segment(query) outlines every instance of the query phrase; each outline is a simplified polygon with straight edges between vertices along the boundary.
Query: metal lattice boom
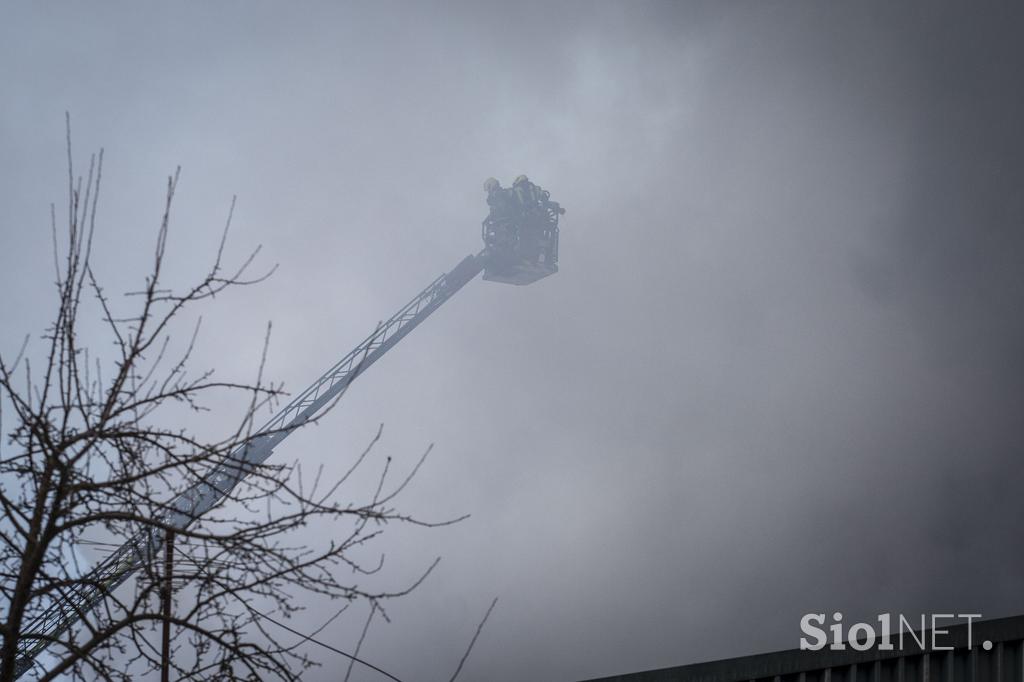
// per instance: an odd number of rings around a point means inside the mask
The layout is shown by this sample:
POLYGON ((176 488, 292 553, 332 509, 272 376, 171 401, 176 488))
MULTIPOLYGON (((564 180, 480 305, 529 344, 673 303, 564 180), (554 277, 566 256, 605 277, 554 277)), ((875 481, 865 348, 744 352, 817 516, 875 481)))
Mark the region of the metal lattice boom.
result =
MULTIPOLYGON (((184 529, 222 501, 243 478, 269 457, 275 446, 299 427, 318 416, 347 389, 357 377, 485 268, 492 254, 486 249, 477 254, 468 256, 449 272, 436 279, 273 417, 199 482, 168 503, 168 510, 159 525, 173 529, 184 529)), ((64 589, 60 599, 26 625, 18 647, 16 676, 20 676, 30 668, 35 657, 76 622, 84 617, 108 594, 158 555, 164 545, 166 534, 161 528, 151 527, 134 535, 81 579, 64 589)))

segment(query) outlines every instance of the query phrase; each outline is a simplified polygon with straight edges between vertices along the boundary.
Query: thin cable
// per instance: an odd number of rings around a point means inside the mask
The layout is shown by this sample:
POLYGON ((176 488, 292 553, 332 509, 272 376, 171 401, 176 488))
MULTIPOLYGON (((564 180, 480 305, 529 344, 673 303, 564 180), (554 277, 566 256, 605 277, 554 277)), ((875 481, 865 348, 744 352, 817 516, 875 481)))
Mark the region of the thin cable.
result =
POLYGON ((248 609, 257 615, 294 634, 303 638, 304 641, 309 641, 361 664, 383 675, 396 682, 402 682, 402 680, 374 665, 351 654, 347 653, 328 644, 322 642, 310 636, 306 635, 251 607, 247 605, 248 609))

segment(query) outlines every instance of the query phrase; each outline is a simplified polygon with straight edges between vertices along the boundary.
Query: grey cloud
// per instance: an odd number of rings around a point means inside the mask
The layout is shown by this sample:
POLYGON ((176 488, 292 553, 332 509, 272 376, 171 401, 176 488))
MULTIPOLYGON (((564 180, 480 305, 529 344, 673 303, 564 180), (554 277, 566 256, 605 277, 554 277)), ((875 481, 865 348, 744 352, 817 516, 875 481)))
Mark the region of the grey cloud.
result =
MULTIPOLYGON (((574 679, 796 646, 799 616, 811 609, 841 609, 852 618, 887 611, 956 610, 1008 616, 1024 609, 1018 536, 1022 388, 1021 159, 1020 10, 1007 5, 782 3, 377 4, 373 5, 226 3, 211 6, 7 8, 0 29, 3 240, 0 267, 6 285, 31 284, 22 296, 3 299, 3 348, 38 326, 48 244, 47 204, 61 198, 63 110, 72 110, 78 150, 107 147, 102 246, 112 282, 132 281, 118 250, 147 249, 165 174, 184 165, 174 239, 184 267, 218 229, 232 194, 239 194, 235 239, 240 246, 259 243, 281 270, 269 284, 218 304, 204 361, 241 373, 251 367, 266 318, 275 320, 271 372, 297 389, 437 274, 477 247, 484 177, 529 173, 567 206, 560 275, 524 289, 475 282, 363 378, 336 414, 280 454, 340 467, 383 420, 386 451, 407 464, 432 440, 437 454, 407 499, 411 511, 434 517, 472 511, 469 522, 433 533, 395 533, 386 548, 396 577, 409 576, 439 553, 446 559, 421 592, 393 606, 394 623, 373 630, 364 653, 405 679, 446 679, 492 596, 502 598, 465 671, 466 680, 574 679)), ((351 648, 362 624, 357 617, 325 630, 324 638, 351 648)), ((306 623, 327 615, 310 603, 306 623)), ((331 665, 309 679, 336 679, 331 665)))

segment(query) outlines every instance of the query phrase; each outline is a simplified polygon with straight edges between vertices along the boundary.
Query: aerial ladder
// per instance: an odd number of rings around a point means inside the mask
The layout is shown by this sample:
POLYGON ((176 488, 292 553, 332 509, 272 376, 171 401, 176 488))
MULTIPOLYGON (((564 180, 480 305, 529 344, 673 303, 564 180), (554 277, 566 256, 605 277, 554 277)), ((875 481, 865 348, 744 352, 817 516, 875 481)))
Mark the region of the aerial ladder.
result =
MULTIPOLYGON (((354 380, 482 271, 485 280, 518 285, 527 285, 558 271, 558 218, 565 211, 538 188, 537 201, 505 215, 490 214, 482 223, 483 250, 466 257, 451 270, 439 276, 326 372, 292 400, 206 476, 169 502, 161 526, 183 530, 223 501, 240 481, 267 459, 284 439, 304 424, 319 417, 341 397, 354 380)), ((25 627, 17 648, 16 679, 29 670, 37 656, 139 569, 148 564, 164 550, 168 532, 156 527, 139 531, 66 590, 66 596, 43 611, 25 627)))

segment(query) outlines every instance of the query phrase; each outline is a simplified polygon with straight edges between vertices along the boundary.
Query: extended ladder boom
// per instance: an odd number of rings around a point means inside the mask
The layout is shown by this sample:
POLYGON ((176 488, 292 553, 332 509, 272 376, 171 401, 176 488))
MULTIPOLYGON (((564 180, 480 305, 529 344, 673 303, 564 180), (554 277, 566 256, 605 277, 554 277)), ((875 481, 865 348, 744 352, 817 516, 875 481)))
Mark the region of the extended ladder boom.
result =
MULTIPOLYGON (((486 249, 475 255, 467 256, 453 269, 435 280, 284 408, 199 482, 167 504, 169 509, 161 524, 169 528, 184 529, 223 500, 242 479, 268 458, 278 444, 296 429, 320 414, 347 389, 354 380, 487 266, 491 253, 486 249)), ((68 587, 61 601, 52 605, 27 625, 18 646, 17 677, 28 670, 37 655, 136 571, 154 558, 163 548, 166 533, 163 529, 151 528, 139 532, 95 567, 80 581, 68 587)))

